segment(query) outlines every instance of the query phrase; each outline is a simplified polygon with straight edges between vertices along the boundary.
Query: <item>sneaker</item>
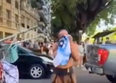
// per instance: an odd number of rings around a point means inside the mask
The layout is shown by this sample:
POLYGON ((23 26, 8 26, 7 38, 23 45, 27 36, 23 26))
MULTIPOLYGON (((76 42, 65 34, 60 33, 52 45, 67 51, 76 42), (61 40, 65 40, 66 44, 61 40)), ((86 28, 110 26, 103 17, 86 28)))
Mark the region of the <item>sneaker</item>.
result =
POLYGON ((84 65, 81 65, 81 67, 84 67, 84 65))

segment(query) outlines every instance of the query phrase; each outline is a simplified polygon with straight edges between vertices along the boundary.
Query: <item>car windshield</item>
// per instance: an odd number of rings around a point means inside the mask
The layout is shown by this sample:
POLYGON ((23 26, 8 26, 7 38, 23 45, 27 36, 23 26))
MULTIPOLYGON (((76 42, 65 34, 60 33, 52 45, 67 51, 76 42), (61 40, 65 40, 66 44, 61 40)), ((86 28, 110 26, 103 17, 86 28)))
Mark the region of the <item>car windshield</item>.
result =
POLYGON ((20 46, 18 47, 28 52, 32 53, 32 51, 26 48, 20 46))

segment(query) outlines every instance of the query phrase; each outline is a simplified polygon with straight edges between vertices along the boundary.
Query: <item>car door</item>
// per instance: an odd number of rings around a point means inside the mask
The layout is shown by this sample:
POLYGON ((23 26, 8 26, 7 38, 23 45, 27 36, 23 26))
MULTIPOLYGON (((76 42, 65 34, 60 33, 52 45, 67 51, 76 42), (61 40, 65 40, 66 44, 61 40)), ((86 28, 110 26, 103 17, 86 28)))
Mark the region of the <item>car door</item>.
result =
POLYGON ((17 61, 14 63, 13 64, 17 66, 19 70, 20 73, 23 73, 27 70, 26 67, 27 69, 26 65, 27 61, 27 57, 28 53, 25 51, 21 49, 18 49, 18 53, 19 57, 17 61))

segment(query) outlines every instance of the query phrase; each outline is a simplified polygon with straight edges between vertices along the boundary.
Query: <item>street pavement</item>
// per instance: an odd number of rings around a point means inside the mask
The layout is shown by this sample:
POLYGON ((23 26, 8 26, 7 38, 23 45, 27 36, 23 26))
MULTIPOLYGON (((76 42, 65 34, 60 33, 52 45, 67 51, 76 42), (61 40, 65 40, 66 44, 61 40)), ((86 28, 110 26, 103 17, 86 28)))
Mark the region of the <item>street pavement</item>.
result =
MULTIPOLYGON (((89 74, 85 69, 82 69, 78 68, 77 70, 76 68, 77 79, 77 83, 110 83, 106 78, 105 76, 101 76, 93 74, 89 74)), ((49 79, 36 80, 30 79, 22 79, 21 78, 20 83, 51 83, 51 80, 49 79)))

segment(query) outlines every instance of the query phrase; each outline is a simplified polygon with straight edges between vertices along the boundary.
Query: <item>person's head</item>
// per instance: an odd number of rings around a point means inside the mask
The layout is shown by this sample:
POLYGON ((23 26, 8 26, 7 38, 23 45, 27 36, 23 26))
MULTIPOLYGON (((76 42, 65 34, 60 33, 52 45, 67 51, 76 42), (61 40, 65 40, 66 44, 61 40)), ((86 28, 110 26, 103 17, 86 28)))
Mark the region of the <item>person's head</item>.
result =
POLYGON ((89 38, 86 38, 85 43, 89 42, 89 38))
POLYGON ((68 35, 68 31, 64 29, 60 30, 60 32, 58 34, 58 38, 60 38, 64 36, 68 35))
POLYGON ((83 43, 82 41, 78 44, 84 46, 84 42, 83 43))
POLYGON ((43 46, 43 42, 42 43, 41 41, 40 46, 43 46))
POLYGON ((106 37, 106 41, 109 41, 109 37, 106 37))

